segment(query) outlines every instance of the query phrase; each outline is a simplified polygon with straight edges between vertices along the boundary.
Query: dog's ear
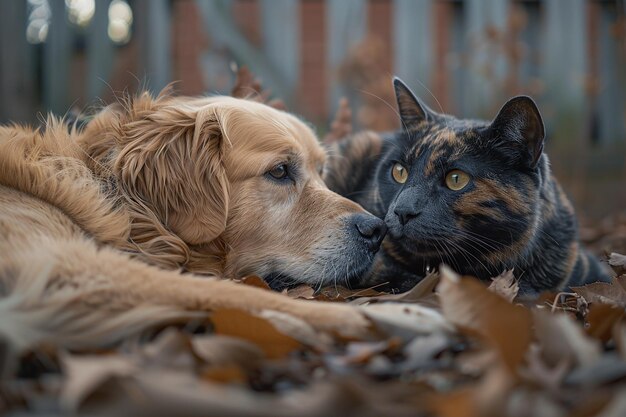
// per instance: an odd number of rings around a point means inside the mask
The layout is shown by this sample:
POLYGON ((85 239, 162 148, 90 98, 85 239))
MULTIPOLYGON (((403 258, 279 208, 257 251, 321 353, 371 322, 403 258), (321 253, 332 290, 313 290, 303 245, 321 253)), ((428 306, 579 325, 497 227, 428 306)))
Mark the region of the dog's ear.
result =
POLYGON ((229 193, 229 183, 223 164, 225 145, 218 113, 215 105, 193 109, 173 105, 139 111, 122 128, 123 142, 115 165, 126 193, 154 212, 165 226, 189 244, 208 243, 216 238, 225 230, 228 213, 229 193))

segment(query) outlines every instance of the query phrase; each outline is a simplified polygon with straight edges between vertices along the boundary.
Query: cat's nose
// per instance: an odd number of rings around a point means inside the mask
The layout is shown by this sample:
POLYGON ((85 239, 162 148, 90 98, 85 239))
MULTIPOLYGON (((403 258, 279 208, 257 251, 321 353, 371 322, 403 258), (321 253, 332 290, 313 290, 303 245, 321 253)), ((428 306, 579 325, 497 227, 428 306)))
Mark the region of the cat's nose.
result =
POLYGON ((421 211, 409 206, 402 206, 394 208, 394 212, 398 218, 399 221, 403 226, 407 224, 411 219, 415 218, 421 214, 421 211))

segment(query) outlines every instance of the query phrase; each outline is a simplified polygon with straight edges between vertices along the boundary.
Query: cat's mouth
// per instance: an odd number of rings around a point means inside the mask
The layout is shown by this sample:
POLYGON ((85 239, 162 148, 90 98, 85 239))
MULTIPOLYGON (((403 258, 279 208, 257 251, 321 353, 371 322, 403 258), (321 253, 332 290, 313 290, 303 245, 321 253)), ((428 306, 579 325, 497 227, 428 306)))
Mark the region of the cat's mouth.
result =
MULTIPOLYGON (((451 246, 442 242, 438 239, 421 237, 417 238, 413 236, 410 237, 404 234, 399 237, 390 236, 395 244, 401 248, 408 256, 412 257, 417 255, 425 258, 440 259, 445 255, 449 255, 453 252, 451 246)), ((433 266, 436 266, 436 262, 433 262, 433 266)))

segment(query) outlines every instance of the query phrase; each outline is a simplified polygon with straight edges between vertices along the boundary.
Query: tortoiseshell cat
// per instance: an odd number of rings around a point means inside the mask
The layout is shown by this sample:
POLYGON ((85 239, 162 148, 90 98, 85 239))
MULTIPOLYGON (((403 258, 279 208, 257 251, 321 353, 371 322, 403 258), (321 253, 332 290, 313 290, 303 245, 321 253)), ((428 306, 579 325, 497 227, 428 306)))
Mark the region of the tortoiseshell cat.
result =
POLYGON ((579 246, 576 222, 572 206, 551 173, 547 155, 543 153, 544 127, 541 116, 533 100, 524 96, 515 97, 506 103, 492 122, 459 119, 436 113, 421 103, 401 80, 395 78, 394 85, 403 129, 392 134, 360 133, 338 143, 332 151, 325 180, 331 189, 355 201, 385 220, 389 229, 376 263, 364 283, 390 282, 391 288, 405 289, 411 287, 430 269, 446 262, 459 272, 486 280, 512 267, 520 285, 520 293, 529 295, 598 280, 609 280, 599 261, 579 246))

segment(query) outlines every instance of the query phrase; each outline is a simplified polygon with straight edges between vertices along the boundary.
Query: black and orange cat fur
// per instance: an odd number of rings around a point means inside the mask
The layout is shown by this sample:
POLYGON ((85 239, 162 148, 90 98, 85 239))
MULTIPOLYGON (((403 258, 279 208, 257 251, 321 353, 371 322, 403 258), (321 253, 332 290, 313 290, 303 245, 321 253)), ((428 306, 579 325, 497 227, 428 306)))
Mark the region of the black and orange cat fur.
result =
POLYGON ((492 122, 460 119, 436 113, 420 102, 404 83, 396 78, 394 84, 402 129, 389 135, 362 131, 334 145, 325 180, 331 189, 357 202, 376 215, 385 219, 389 231, 366 283, 388 282, 391 288, 404 289, 413 285, 431 269, 445 262, 460 273, 486 280, 512 268, 523 294, 532 295, 545 290, 554 290, 610 278, 599 262, 579 244, 574 209, 551 172, 548 157, 543 151, 545 131, 541 116, 533 100, 525 96, 514 97, 506 103, 492 122))

